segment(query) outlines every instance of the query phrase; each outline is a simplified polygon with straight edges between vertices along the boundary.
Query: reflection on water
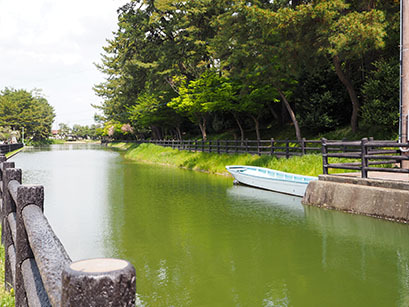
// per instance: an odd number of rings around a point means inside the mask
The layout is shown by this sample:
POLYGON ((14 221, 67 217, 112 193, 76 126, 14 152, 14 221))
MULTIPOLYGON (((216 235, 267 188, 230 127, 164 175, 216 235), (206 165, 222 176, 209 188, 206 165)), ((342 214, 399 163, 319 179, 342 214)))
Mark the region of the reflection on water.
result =
POLYGON ((104 234, 111 231, 107 226, 108 217, 107 212, 108 201, 106 188, 110 186, 109 169, 116 168, 117 163, 122 161, 118 154, 109 151, 101 150, 100 145, 71 144, 67 145, 54 145, 37 148, 25 148, 24 152, 18 154, 10 160, 15 161, 17 167, 23 169, 23 183, 44 184, 45 192, 45 203, 44 210, 54 230, 65 246, 73 260, 78 259, 104 255, 104 234))
POLYGON ((277 212, 280 212, 279 218, 286 220, 287 223, 290 218, 295 222, 299 219, 304 217, 304 208, 301 203, 302 198, 285 194, 273 192, 241 185, 235 185, 227 189, 228 197, 236 212, 242 210, 244 214, 255 214, 268 219, 277 218, 277 212))
POLYGON ((132 163, 123 160, 119 154, 94 147, 71 146, 51 146, 46 150, 25 151, 14 158, 18 167, 24 168, 24 182, 44 183, 46 190, 46 213, 53 227, 74 259, 100 256, 125 258, 133 263, 137 272, 137 296, 139 305, 150 306, 406 306, 409 301, 408 226, 366 217, 302 206, 299 198, 241 186, 232 186, 232 179, 165 167, 132 163))

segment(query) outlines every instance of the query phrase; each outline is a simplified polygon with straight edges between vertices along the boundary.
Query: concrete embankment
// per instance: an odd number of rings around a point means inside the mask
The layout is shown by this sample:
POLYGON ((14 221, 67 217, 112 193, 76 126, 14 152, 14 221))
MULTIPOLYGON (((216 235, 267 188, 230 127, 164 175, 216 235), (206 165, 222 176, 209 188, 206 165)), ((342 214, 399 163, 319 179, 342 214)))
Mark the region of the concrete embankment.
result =
POLYGON ((321 175, 317 181, 310 182, 305 193, 302 203, 306 205, 310 205, 329 209, 333 209, 351 213, 371 216, 405 223, 409 223, 409 182, 401 180, 375 179, 365 179, 348 176, 336 175, 321 175))

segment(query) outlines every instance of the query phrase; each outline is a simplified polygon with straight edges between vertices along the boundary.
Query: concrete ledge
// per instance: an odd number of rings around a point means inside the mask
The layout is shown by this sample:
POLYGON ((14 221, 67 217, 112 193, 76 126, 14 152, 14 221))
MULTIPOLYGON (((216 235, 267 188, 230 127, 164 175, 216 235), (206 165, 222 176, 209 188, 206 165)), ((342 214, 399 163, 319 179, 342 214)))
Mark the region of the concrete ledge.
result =
MULTIPOLYGON (((349 175, 344 174, 324 175, 319 175, 319 180, 335 182, 340 183, 345 183, 363 185, 373 187, 378 187, 392 189, 405 190, 409 190, 409 182, 404 180, 393 180, 381 178, 366 178, 364 179, 356 176, 355 174, 360 175, 359 173, 353 173, 349 175)), ((377 177, 383 175, 377 173, 377 177)), ((399 178, 398 176, 395 177, 399 178)))
POLYGON ((303 204, 353 213, 371 216, 405 223, 409 223, 409 191, 390 188, 386 188, 361 184, 335 182, 328 180, 322 180, 320 177, 320 180, 310 182, 307 188, 302 201, 303 204))

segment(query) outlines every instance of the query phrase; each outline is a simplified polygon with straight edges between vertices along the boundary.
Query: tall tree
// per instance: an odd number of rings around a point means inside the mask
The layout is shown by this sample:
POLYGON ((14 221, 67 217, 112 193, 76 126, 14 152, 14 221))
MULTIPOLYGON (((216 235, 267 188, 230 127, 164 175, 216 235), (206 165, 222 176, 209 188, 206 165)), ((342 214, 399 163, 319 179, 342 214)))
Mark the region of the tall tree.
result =
POLYGON ((330 58, 333 64, 336 74, 347 90, 352 106, 351 125, 352 131, 356 132, 358 125, 358 118, 360 103, 354 83, 350 76, 349 68, 351 63, 364 57, 367 52, 384 47, 385 26, 386 27, 384 14, 381 10, 373 9, 374 5, 368 5, 366 10, 357 11, 352 9, 350 4, 343 0, 320 0, 312 3, 299 5, 294 8, 282 8, 275 12, 254 7, 249 8, 264 26, 264 32, 271 33, 271 27, 277 30, 282 37, 280 47, 284 50, 283 55, 287 55, 286 59, 291 61, 302 62, 307 65, 312 63, 316 65, 317 61, 311 61, 312 56, 322 56, 330 58))
POLYGON ((43 96, 39 90, 34 90, 30 92, 23 90, 18 90, 9 88, 5 88, 0 94, 0 124, 3 125, 9 126, 14 130, 21 130, 24 126, 26 136, 36 141, 47 139, 50 135, 51 131, 51 127, 55 117, 54 109, 43 96))
POLYGON ((291 88, 294 83, 295 73, 287 63, 281 60, 279 50, 276 46, 280 41, 281 37, 273 30, 266 31, 265 25, 249 9, 254 6, 263 11, 272 12, 270 3, 260 3, 256 1, 253 6, 249 6, 249 2, 241 1, 236 1, 235 5, 218 18, 217 23, 224 30, 219 32, 212 41, 211 47, 215 57, 220 58, 221 68, 226 75, 242 84, 241 99, 245 104, 246 111, 254 121, 256 133, 259 139, 259 119, 264 110, 269 104, 281 100, 288 112, 294 126, 297 139, 301 139, 301 134, 295 113, 288 99, 291 94, 291 88), (259 94, 269 88, 269 97, 259 94))
POLYGON ((162 93, 171 98, 178 95, 176 80, 182 77, 189 81, 197 78, 210 66, 215 65, 207 50, 207 40, 213 36, 216 30, 210 22, 220 9, 220 4, 224 1, 194 1, 178 2, 166 0, 158 1, 143 1, 137 0, 129 3, 119 9, 119 28, 113 40, 108 41, 109 45, 104 48, 105 53, 98 68, 108 76, 107 81, 95 86, 95 91, 103 100, 102 105, 96 108, 102 109, 107 120, 114 120, 124 122, 129 121, 129 112, 133 106, 138 104, 138 97, 147 93, 162 93))

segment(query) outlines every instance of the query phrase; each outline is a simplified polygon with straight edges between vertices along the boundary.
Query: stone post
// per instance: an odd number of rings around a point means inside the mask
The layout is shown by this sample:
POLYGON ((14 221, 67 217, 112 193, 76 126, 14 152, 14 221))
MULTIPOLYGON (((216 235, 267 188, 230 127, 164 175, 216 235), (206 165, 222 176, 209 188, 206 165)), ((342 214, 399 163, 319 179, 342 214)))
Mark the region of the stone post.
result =
MULTIPOLYGON (((7 158, 4 156, 6 155, 0 154, 0 163, 5 162, 6 162, 7 158)), ((0 181, 2 178, 1 172, 0 171, 0 181)))
POLYGON ((65 307, 98 306, 135 306, 136 284, 135 268, 127 261, 119 259, 105 258, 97 258, 74 262, 67 266, 62 273, 62 296, 61 305, 65 307))
POLYGON ((14 244, 12 236, 11 230, 8 223, 7 218, 9 214, 16 211, 16 207, 14 203, 8 190, 8 183, 13 180, 15 180, 21 183, 21 179, 22 177, 20 169, 14 169, 14 162, 5 162, 2 164, 3 168, 2 172, 3 174, 3 202, 2 225, 2 233, 4 245, 5 253, 5 286, 9 291, 11 287, 14 287, 14 280, 12 272, 11 265, 8 252, 9 247, 14 244))
MULTIPOLYGON (((0 197, 1 201, 0 210, 0 221, 2 229, 4 229, 3 226, 4 226, 3 223, 4 210, 3 201, 3 196, 0 190, 0 197)), ((3 177, 2 173, 2 169, 3 171, 2 164, 4 162, 6 162, 7 158, 2 154, 0 154, 0 183, 3 177)), ((1 237, 1 243, 5 244, 4 243, 3 232, 2 230, 1 237)))
POLYGON ((39 207, 43 212, 44 198, 44 190, 43 186, 33 186, 35 185, 25 186, 22 185, 17 188, 16 232, 16 265, 15 296, 15 300, 16 306, 28 306, 24 284, 24 281, 22 273, 22 263, 29 258, 34 258, 28 239, 27 234, 22 215, 23 209, 28 205, 34 205, 39 207))

